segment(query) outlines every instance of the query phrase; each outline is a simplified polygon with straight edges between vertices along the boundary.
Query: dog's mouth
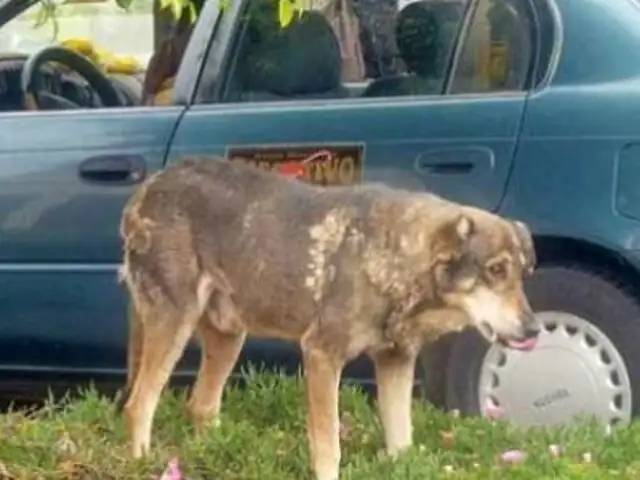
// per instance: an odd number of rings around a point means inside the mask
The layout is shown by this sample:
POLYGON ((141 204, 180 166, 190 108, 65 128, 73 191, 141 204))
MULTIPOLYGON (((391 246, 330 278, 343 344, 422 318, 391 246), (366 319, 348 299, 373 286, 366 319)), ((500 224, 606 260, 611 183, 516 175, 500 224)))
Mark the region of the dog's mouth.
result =
POLYGON ((511 339, 504 342, 508 347, 516 350, 525 351, 531 351, 537 346, 538 338, 537 336, 528 337, 523 339, 511 339))
POLYGON ((532 335, 519 338, 508 338, 499 336, 490 324, 486 322, 483 322, 479 324, 478 328, 481 334, 491 343, 500 343, 512 349, 522 351, 531 351, 537 346, 538 340, 538 335, 532 335))

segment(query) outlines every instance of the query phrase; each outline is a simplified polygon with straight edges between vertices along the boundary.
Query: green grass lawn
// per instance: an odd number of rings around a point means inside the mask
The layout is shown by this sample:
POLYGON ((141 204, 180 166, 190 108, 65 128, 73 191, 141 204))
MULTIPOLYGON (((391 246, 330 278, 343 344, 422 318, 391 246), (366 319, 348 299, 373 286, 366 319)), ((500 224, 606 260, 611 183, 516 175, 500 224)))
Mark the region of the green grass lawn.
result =
MULTIPOLYGON (((92 391, 84 393, 81 399, 55 406, 51 404, 34 414, 12 413, 0 416, 0 478, 35 479, 114 479, 149 480, 158 478, 173 457, 178 457, 183 474, 189 479, 295 480, 310 478, 306 438, 304 385, 300 379, 261 374, 250 374, 246 388, 230 388, 227 392, 221 426, 198 438, 184 414, 184 392, 165 395, 156 418, 152 456, 144 461, 128 460, 123 422, 110 401, 92 391)), ((382 455, 382 433, 370 400, 356 389, 344 387, 341 398, 343 417, 343 446, 342 479, 426 479, 590 479, 617 478, 640 479, 640 423, 608 434, 595 424, 550 430, 519 430, 501 421, 457 418, 416 402, 414 410, 415 448, 393 461, 382 455), (526 458, 518 464, 505 464, 500 455, 514 449, 526 452, 526 458), (564 451, 560 456, 550 453, 549 445, 559 445, 564 451)))

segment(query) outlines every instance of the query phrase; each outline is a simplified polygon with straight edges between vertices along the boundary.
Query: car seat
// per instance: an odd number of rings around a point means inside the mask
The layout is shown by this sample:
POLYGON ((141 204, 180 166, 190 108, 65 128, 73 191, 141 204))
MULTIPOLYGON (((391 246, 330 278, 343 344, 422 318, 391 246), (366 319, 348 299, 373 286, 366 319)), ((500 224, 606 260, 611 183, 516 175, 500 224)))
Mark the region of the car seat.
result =
POLYGON ((366 78, 380 78, 387 75, 394 75, 397 71, 396 64, 400 61, 395 43, 395 35, 396 17, 398 10, 397 0, 351 0, 355 12, 359 19, 361 27, 360 37, 366 72, 366 78))
POLYGON ((330 24, 321 13, 314 11, 306 11, 300 16, 296 15, 290 24, 284 28, 279 25, 276 8, 277 2, 260 2, 253 4, 249 12, 250 16, 237 57, 237 65, 223 95, 223 101, 257 101, 291 99, 328 98, 336 98, 346 96, 347 92, 340 84, 342 62, 339 44, 330 24))
POLYGON ((447 55, 455 35, 451 28, 452 24, 456 27, 458 22, 450 22, 442 13, 441 4, 430 1, 423 1, 410 4, 398 14, 395 29, 396 43, 400 56, 406 65, 407 73, 380 78, 371 83, 362 96, 373 97, 422 95, 434 95, 442 93, 444 81, 447 55))

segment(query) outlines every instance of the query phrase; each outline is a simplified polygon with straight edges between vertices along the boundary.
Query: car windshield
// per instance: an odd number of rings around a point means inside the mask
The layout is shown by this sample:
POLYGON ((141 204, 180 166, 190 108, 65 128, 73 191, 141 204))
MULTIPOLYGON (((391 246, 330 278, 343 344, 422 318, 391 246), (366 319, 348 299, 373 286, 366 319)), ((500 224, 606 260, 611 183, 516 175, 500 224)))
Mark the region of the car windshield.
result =
POLYGON ((42 22, 43 4, 37 3, 0 28, 0 56, 17 53, 30 54, 43 47, 72 39, 88 41, 96 48, 117 56, 132 56, 145 67, 153 52, 153 0, 134 0, 130 11, 124 11, 118 7, 114 1, 66 4, 58 4, 55 8, 55 18, 42 22))

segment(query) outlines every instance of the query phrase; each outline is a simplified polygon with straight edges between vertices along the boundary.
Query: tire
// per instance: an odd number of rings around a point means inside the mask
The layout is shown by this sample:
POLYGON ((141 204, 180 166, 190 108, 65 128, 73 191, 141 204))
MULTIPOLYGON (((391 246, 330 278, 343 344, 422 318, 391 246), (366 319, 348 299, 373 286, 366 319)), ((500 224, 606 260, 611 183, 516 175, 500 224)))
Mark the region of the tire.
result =
MULTIPOLYGON (((559 342, 555 348, 532 351, 528 366, 520 355, 528 354, 506 352, 523 365, 518 375, 516 362, 502 359, 492 363, 501 347, 491 347, 474 330, 468 329, 461 333, 452 347, 447 372, 445 403, 447 409, 458 409, 462 415, 479 415, 485 400, 494 399, 491 393, 494 384, 510 393, 510 402, 501 405, 509 419, 525 426, 563 423, 574 414, 594 413, 611 424, 624 423, 640 411, 640 305, 634 296, 607 276, 579 266, 547 266, 540 267, 525 283, 525 291, 536 316, 546 319, 540 344, 544 344, 546 333, 559 342), (543 394, 532 401, 528 395, 535 387, 537 381, 543 394), (500 385, 500 370, 506 361, 505 377, 512 383, 500 385), (578 333, 570 326, 576 317, 580 320, 578 333), (550 386, 554 381, 556 390, 548 394, 550 386), (596 360, 603 362, 604 368, 600 369, 596 360), (592 396, 582 395, 587 388, 592 396), (612 384, 622 393, 614 393, 612 384), (492 375, 491 385, 485 379, 492 375), (484 361, 492 368, 483 368, 484 361), (532 375, 524 374, 529 367, 532 375), (519 414, 509 414, 510 408, 519 414)), ((500 404, 500 399, 493 402, 500 404)))
POLYGON ((422 400, 429 403, 433 406, 442 409, 446 409, 446 394, 447 372, 446 366, 448 363, 452 348, 459 334, 452 333, 445 335, 433 344, 424 349, 419 358, 417 364, 417 372, 419 383, 419 393, 422 400))

